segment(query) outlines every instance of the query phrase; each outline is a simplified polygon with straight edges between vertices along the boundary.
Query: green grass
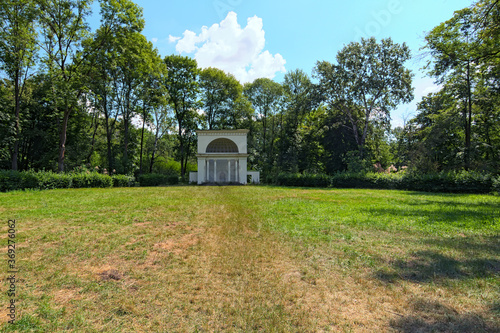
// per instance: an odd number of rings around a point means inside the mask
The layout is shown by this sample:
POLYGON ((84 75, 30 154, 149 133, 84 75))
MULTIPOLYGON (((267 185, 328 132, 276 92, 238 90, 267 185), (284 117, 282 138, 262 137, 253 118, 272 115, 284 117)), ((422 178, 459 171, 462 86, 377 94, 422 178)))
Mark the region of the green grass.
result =
MULTIPOLYGON (((500 197, 484 195, 432 194, 402 191, 313 189, 268 187, 183 187, 84 189, 0 193, 0 211, 4 221, 0 233, 6 254, 7 219, 17 219, 18 319, 15 325, 6 324, 5 309, 0 332, 54 332, 63 331, 86 332, 197 332, 228 331, 232 332, 403 331, 495 332, 500 329, 500 197)), ((4 310, 8 300, 6 282, 1 287, 0 303, 4 310)))
POLYGON ((415 192, 411 192, 376 190, 332 190, 327 191, 317 190, 308 190, 306 195, 298 195, 281 199, 271 203, 265 217, 269 220, 272 227, 295 236, 328 239, 332 237, 325 237, 325 228, 368 227, 382 230, 401 231, 411 231, 446 235, 460 232, 466 232, 471 234, 498 235, 500 231, 498 197, 488 196, 476 196, 452 194, 427 194, 415 192))

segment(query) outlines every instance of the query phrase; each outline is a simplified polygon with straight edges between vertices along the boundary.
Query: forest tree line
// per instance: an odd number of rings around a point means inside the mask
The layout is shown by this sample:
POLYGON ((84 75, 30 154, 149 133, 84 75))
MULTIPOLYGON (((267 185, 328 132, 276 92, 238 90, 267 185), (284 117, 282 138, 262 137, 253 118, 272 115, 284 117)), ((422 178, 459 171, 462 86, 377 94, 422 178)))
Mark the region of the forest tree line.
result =
POLYGON ((468 7, 454 13, 453 17, 431 30, 425 37, 426 45, 419 54, 425 56, 427 73, 441 86, 439 91, 428 95, 418 104, 415 117, 406 121, 402 127, 390 128, 390 112, 402 103, 413 100, 412 73, 404 65, 412 56, 408 47, 389 40, 364 39, 350 43, 338 52, 333 62, 318 61, 310 75, 299 69, 287 72, 281 84, 264 77, 242 85, 234 76, 216 68, 199 68, 195 59, 178 55, 162 57, 142 33, 145 24, 141 8, 129 0, 100 0, 100 27, 91 33, 87 20, 91 14, 92 0, 2 0, 0 7, 0 142, 0 169, 69 171, 84 167, 112 174, 130 174, 179 172, 183 176, 195 167, 196 131, 200 129, 249 129, 249 166, 262 172, 265 179, 282 172, 324 174, 370 171, 377 165, 382 169, 407 167, 409 171, 422 173, 465 170, 498 173, 500 157, 500 15, 499 0, 480 0, 468 7))

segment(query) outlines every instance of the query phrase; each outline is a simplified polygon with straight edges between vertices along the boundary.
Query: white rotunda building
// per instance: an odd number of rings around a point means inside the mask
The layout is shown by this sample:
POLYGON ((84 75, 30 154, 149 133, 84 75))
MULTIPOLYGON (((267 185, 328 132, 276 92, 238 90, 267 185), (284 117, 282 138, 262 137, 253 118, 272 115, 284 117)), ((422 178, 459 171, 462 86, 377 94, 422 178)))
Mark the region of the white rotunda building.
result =
POLYGON ((249 155, 247 152, 247 135, 250 130, 244 129, 237 130, 205 130, 197 131, 198 143, 197 152, 198 172, 190 172, 190 182, 195 182, 198 184, 215 183, 230 184, 247 184, 247 179, 249 175, 252 183, 259 183, 259 172, 251 171, 247 171, 247 158, 249 155))

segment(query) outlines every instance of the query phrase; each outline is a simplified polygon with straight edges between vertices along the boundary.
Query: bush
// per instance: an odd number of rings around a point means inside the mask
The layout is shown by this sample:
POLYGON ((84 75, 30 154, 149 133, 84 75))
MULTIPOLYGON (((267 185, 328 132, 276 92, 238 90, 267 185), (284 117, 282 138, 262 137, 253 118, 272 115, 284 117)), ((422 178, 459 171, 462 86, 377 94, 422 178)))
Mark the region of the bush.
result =
POLYGON ((94 173, 71 173, 67 174, 61 173, 55 173, 51 171, 27 171, 23 172, 13 171, 0 171, 0 191, 7 191, 29 189, 55 189, 77 187, 108 187, 112 186, 112 181, 110 176, 94 173))
POLYGON ((11 191, 19 189, 21 184, 21 173, 16 171, 5 170, 1 170, 0 173, 0 191, 4 192, 9 191, 11 191))
POLYGON ((101 174, 94 172, 84 172, 82 173, 72 174, 73 183, 71 187, 78 188, 104 188, 113 186, 113 180, 110 175, 101 174))
POLYGON ((310 174, 288 173, 279 173, 274 181, 275 185, 291 186, 314 187, 327 187, 329 184, 329 176, 322 174, 310 174))
POLYGON ((366 158, 361 158, 358 151, 348 151, 343 159, 344 163, 347 165, 347 169, 349 173, 361 173, 368 172, 373 169, 372 163, 366 158))
POLYGON ((499 176, 493 179, 493 190, 499 194, 500 196, 500 176, 499 176))
POLYGON ((179 174, 181 169, 181 167, 180 162, 178 162, 172 159, 165 159, 164 157, 160 156, 155 159, 153 167, 152 173, 165 174, 171 174, 175 173, 179 174))
POLYGON ((120 175, 113 175, 112 178, 114 187, 131 187, 135 186, 135 178, 134 176, 120 175))
POLYGON ((433 192, 447 192, 470 193, 490 193, 493 189, 493 177, 489 174, 482 174, 472 171, 463 171, 459 172, 447 172, 424 174, 419 174, 411 173, 403 176, 402 180, 401 189, 409 190, 433 192))
MULTIPOLYGON (((284 186, 317 187, 356 188, 396 189, 417 191, 436 192, 481 193, 490 193, 494 191, 500 194, 500 176, 496 177, 486 174, 470 171, 421 174, 411 173, 398 173, 394 174, 376 173, 338 173, 332 176, 320 174, 279 173, 271 179, 272 184, 284 186)), ((49 171, 41 171, 37 172, 31 171, 22 172, 6 170, 0 170, 0 192, 28 189, 55 189, 60 188, 109 187, 113 186, 118 187, 133 186, 137 184, 142 186, 174 185, 179 183, 179 177, 177 173, 161 174, 145 174, 138 177, 138 184, 133 176, 119 175, 111 176, 88 171, 75 173, 62 174, 49 171)))
POLYGON ((462 171, 462 172, 420 174, 410 173, 351 173, 347 172, 334 174, 333 176, 329 176, 321 174, 314 175, 306 174, 282 173, 278 174, 273 183, 277 185, 288 186, 315 187, 352 188, 395 189, 434 192, 478 193, 489 193, 494 190, 500 192, 500 177, 496 179, 490 175, 473 172, 462 171))
POLYGON ((40 189, 40 184, 39 177, 36 173, 32 171, 27 171, 29 172, 23 172, 19 173, 20 175, 21 180, 19 185, 21 190, 22 189, 40 189))
POLYGON ((173 185, 178 184, 179 180, 179 179, 178 175, 173 173, 169 174, 162 174, 152 173, 150 174, 145 174, 138 176, 138 180, 141 186, 150 186, 169 185, 173 185))
POLYGON ((370 182, 368 177, 364 174, 360 173, 350 173, 344 172, 346 173, 338 173, 331 177, 330 186, 337 188, 371 188, 374 186, 370 182))
POLYGON ((23 173, 25 177, 23 189, 25 188, 48 189, 53 189, 68 188, 72 186, 73 180, 71 174, 55 173, 51 171, 42 171, 36 172, 32 171, 28 171, 23 173), (35 178, 37 183, 38 184, 34 185, 35 178), (34 186, 29 186, 32 182, 34 186))

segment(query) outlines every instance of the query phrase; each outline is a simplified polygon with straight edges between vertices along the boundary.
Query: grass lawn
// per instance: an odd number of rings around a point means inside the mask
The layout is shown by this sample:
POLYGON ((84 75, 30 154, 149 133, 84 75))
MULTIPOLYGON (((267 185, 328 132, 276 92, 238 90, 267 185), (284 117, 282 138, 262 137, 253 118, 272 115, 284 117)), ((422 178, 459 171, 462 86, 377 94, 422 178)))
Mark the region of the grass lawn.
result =
POLYGON ((4 277, 0 292, 0 332, 207 332, 218 331, 241 332, 381 332, 499 332, 500 326, 500 196, 462 195, 373 190, 331 190, 253 186, 231 187, 178 187, 90 189, 78 189, 0 193, 2 266, 7 278, 7 220, 16 219, 16 318, 15 325, 7 323, 9 284, 4 277))

